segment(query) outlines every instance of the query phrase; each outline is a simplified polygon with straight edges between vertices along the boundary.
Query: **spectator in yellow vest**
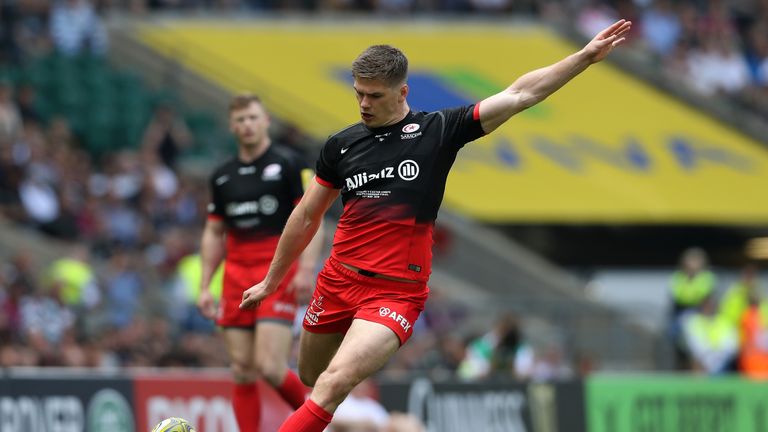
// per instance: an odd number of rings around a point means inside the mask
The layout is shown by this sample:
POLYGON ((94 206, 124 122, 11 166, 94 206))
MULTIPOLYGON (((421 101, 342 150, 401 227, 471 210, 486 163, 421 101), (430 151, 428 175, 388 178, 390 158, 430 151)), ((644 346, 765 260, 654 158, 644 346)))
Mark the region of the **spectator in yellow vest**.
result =
POLYGON ((95 275, 89 261, 90 254, 86 246, 78 245, 73 248, 69 256, 58 259, 51 264, 47 272, 48 286, 59 286, 59 296, 62 303, 69 307, 91 309, 100 302, 101 296, 95 275))
POLYGON ((713 296, 709 296, 703 302, 697 312, 691 312, 682 317, 682 330, 686 344, 691 356, 693 370, 712 375, 728 372, 739 350, 739 335, 736 326, 729 319, 718 312, 717 304, 713 296))
MULTIPOLYGON (((176 296, 179 301, 173 304, 183 305, 183 310, 178 311, 178 317, 183 328, 190 331, 212 331, 214 327, 211 321, 201 315, 197 306, 198 300, 200 296, 202 268, 202 261, 199 253, 194 253, 186 256, 179 260, 177 267, 176 290, 176 296)), ((224 264, 222 263, 215 272, 209 285, 210 291, 216 301, 220 300, 222 289, 224 264)))
POLYGON ((761 295, 759 291, 759 287, 757 277, 758 274, 757 269, 754 265, 748 265, 743 269, 741 278, 728 288, 721 301, 720 312, 734 324, 738 326, 741 324, 744 314, 752 303, 759 303, 761 295))
POLYGON ((707 269, 708 259, 705 251, 699 248, 690 248, 683 252, 680 262, 680 267, 672 276, 670 282, 670 292, 672 300, 672 306, 669 324, 669 333, 675 352, 675 368, 680 369, 688 369, 690 365, 690 359, 682 339, 680 319, 685 313, 696 309, 714 292, 716 281, 714 274, 707 269))
POLYGON ((705 251, 699 248, 690 248, 683 253, 681 261, 680 269, 673 274, 670 283, 671 292, 676 312, 683 312, 687 310, 695 309, 702 304, 704 300, 708 298, 715 288, 716 279, 713 273, 707 269, 708 265, 708 259, 705 251))

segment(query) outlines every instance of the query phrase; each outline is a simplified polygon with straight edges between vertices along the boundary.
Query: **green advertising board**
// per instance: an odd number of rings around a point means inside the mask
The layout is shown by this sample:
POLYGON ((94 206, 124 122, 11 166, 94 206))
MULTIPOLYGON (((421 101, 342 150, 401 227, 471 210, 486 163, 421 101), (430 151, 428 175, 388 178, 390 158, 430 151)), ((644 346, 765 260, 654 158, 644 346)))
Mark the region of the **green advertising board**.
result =
POLYGON ((652 375, 646 376, 633 375, 629 376, 592 376, 586 382, 587 420, 588 432, 768 432, 768 383, 751 381, 735 377, 713 378, 709 377, 652 375))

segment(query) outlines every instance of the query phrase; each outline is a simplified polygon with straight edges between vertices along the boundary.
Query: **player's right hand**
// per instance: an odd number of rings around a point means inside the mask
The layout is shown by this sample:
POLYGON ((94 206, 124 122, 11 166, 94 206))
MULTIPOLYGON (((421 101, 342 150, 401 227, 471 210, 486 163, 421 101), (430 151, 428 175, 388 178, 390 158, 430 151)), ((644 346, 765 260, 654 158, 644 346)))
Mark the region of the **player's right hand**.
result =
POLYGON ((242 301, 240 305, 240 309, 252 309, 258 306, 273 290, 268 290, 266 283, 262 281, 243 292, 242 301))
POLYGON ((201 289, 200 295, 197 302, 197 306, 200 312, 205 318, 210 319, 216 319, 217 307, 216 302, 213 296, 209 290, 205 289, 201 289))

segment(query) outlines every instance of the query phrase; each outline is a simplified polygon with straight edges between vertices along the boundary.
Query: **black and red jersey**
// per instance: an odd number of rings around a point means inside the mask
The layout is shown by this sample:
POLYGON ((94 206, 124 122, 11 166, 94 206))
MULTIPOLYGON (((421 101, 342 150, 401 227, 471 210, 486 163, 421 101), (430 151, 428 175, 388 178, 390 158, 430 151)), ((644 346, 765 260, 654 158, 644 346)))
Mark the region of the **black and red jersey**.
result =
POLYGON ((367 270, 391 276, 423 281, 427 280, 431 271, 431 251, 433 225, 443 198, 448 173, 460 148, 483 135, 476 105, 431 112, 410 112, 400 123, 372 130, 360 122, 330 137, 321 152, 316 169, 316 178, 320 184, 341 190, 344 211, 339 221, 334 240, 332 254, 339 261, 367 270))
POLYGON ((224 163, 215 170, 210 178, 211 201, 208 206, 209 218, 213 218, 223 220, 227 229, 227 260, 272 260, 279 237, 291 212, 303 194, 303 179, 307 178, 308 166, 301 157, 290 149, 273 143, 259 158, 249 163, 243 162, 236 157, 224 163))

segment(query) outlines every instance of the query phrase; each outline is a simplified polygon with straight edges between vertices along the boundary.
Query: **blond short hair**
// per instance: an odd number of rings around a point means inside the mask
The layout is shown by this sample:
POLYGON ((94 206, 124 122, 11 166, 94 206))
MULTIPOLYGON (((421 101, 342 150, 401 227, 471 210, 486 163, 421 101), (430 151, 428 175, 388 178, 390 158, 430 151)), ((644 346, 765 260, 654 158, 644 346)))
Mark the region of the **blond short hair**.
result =
POLYGON ((229 113, 232 113, 234 111, 246 108, 253 103, 257 103, 262 104, 261 99, 256 95, 252 93, 248 92, 244 92, 234 96, 230 101, 229 106, 229 113))

